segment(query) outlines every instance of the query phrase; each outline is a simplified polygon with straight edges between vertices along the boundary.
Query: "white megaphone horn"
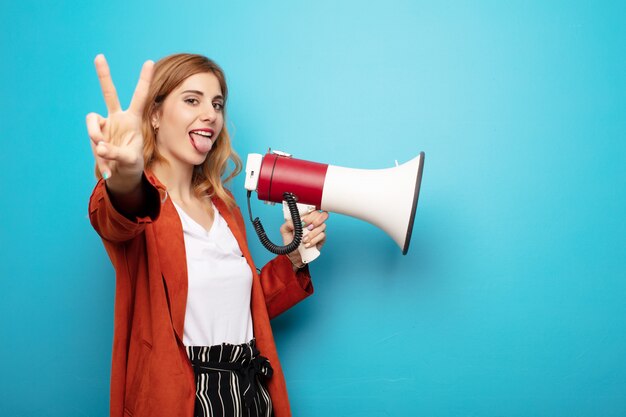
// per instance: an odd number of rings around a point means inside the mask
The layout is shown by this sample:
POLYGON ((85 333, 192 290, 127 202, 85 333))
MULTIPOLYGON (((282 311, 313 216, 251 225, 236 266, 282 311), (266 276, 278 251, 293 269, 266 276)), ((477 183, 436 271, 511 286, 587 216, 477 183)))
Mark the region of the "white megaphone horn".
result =
MULTIPOLYGON (((404 256, 408 252, 418 200, 425 156, 424 152, 406 163, 391 168, 374 170, 346 168, 292 158, 289 154, 273 150, 265 155, 257 154, 249 154, 247 159, 245 187, 248 191, 248 198, 252 191, 256 191, 259 200, 276 203, 285 201, 285 193, 294 195, 298 203, 298 211, 302 214, 317 209, 343 214, 364 220, 382 229, 398 244, 404 256)), ((306 249, 297 241, 298 247, 305 263, 315 259, 319 253, 315 248, 306 249)), ((254 224, 265 247, 273 251, 266 245, 257 225, 258 218, 254 224)), ((285 218, 289 218, 286 209, 285 218)))

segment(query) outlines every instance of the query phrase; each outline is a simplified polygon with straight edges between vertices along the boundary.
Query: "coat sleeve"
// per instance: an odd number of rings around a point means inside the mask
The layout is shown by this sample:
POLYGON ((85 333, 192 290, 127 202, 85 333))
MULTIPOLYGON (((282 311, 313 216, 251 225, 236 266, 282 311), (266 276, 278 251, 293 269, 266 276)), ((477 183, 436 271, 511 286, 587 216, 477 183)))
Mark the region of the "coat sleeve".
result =
MULTIPOLYGON (((295 305, 304 299, 313 294, 313 286, 308 265, 294 273, 292 263, 286 255, 279 255, 267 263, 260 271, 260 280, 263 291, 268 312, 270 319, 274 318, 295 305)), ((234 213, 236 218, 242 231, 246 235, 244 220, 239 208, 235 206, 234 213)))
POLYGON ((93 191, 89 203, 89 216, 91 224, 102 239, 117 243, 127 241, 142 233, 146 225, 156 220, 159 217, 161 201, 159 191, 146 177, 144 173, 142 180, 146 187, 146 205, 144 211, 145 215, 136 217, 131 219, 126 217, 115 208, 106 189, 105 181, 100 178, 93 191))
POLYGON ((296 272, 293 271, 291 262, 286 255, 281 255, 268 262, 261 270, 260 279, 270 319, 275 317, 287 310, 313 293, 313 287, 309 270, 308 265, 296 272))

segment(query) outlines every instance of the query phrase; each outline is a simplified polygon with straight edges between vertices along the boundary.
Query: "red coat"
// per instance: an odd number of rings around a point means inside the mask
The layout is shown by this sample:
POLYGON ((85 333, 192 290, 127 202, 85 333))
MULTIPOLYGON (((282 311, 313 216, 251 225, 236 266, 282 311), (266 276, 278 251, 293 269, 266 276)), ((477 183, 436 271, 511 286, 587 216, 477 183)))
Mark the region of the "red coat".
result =
MULTIPOLYGON (((194 374, 182 343, 187 294, 187 269, 182 226, 178 215, 164 187, 149 171, 144 174, 152 186, 148 201, 148 216, 131 221, 115 210, 111 203, 103 180, 99 181, 92 194, 89 205, 90 221, 102 239, 116 272, 116 281, 110 403, 110 417, 192 417, 195 399, 194 374)), ((250 267, 253 275, 251 306, 255 339, 261 354, 270 360, 274 373, 267 385, 273 402, 275 417, 291 416, 285 381, 278 358, 270 324, 271 319, 314 292, 307 269, 295 273, 287 256, 277 256, 265 266, 259 275, 251 257, 246 241, 245 225, 239 208, 230 211, 222 200, 213 197, 213 202, 227 223, 250 267)))

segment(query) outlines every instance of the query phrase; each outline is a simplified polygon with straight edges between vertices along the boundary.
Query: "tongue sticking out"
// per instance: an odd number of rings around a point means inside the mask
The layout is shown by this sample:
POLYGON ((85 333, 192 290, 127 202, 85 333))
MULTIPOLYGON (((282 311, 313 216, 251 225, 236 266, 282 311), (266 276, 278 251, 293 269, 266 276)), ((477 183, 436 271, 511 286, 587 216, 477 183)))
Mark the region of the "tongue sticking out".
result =
POLYGON ((207 153, 211 149, 212 143, 211 139, 207 137, 198 134, 192 133, 190 135, 193 145, 198 152, 203 153, 207 153))

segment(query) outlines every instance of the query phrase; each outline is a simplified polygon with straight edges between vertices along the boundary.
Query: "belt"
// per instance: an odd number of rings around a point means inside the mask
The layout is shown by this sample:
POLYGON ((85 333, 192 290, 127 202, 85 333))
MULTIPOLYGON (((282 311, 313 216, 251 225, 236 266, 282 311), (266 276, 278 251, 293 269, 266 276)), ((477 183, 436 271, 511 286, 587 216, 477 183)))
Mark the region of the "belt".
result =
POLYGON ((273 370, 268 359, 259 355, 259 351, 253 346, 252 357, 245 355, 239 360, 235 362, 207 362, 197 359, 191 360, 196 377, 200 374, 208 374, 215 371, 226 371, 235 372, 241 378, 240 391, 248 407, 254 406, 254 400, 258 392, 256 377, 270 378, 273 374, 273 370))

